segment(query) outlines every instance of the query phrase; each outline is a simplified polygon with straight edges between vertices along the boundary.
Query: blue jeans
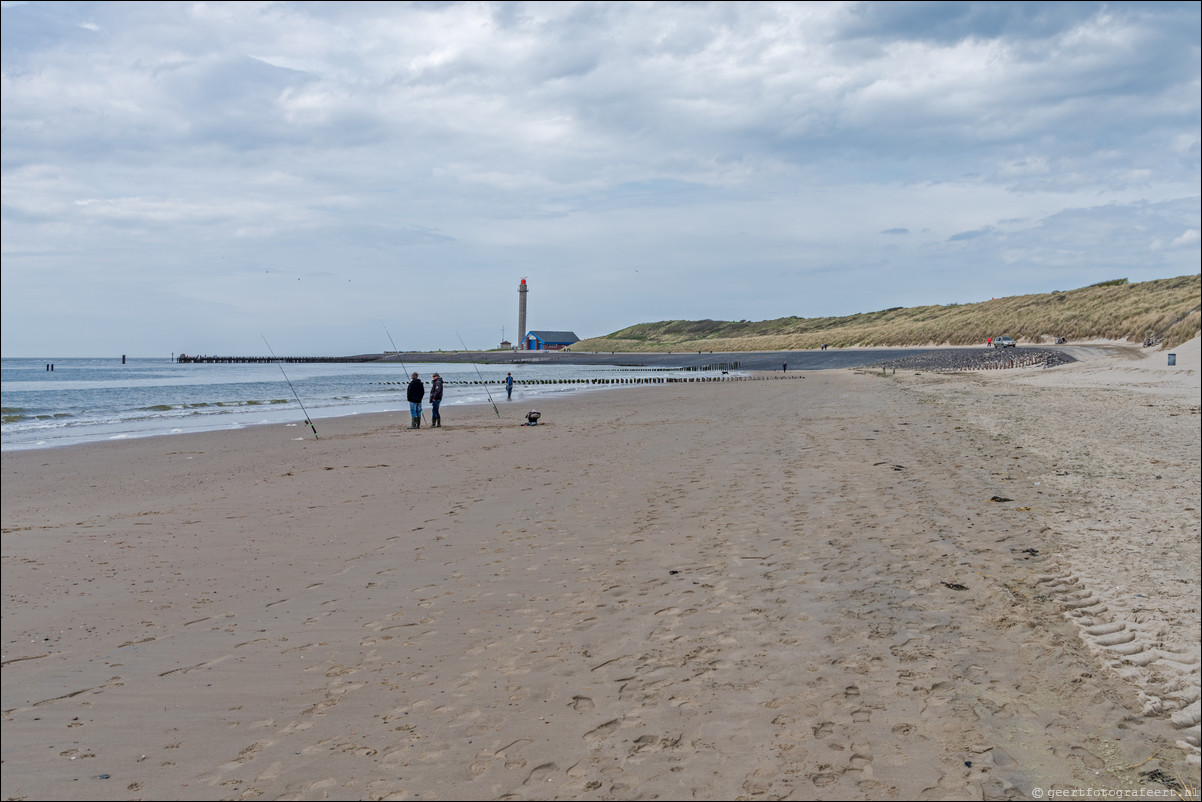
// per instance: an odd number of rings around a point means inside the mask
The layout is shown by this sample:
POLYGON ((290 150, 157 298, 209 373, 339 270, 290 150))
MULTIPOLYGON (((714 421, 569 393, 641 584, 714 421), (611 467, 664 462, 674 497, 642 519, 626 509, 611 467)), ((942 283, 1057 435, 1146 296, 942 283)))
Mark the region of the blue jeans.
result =
POLYGON ((421 402, 410 402, 411 418, 416 418, 421 417, 422 411, 422 407, 421 402))
POLYGON ((432 415, 432 420, 436 420, 440 418, 439 407, 442 399, 431 401, 432 415))

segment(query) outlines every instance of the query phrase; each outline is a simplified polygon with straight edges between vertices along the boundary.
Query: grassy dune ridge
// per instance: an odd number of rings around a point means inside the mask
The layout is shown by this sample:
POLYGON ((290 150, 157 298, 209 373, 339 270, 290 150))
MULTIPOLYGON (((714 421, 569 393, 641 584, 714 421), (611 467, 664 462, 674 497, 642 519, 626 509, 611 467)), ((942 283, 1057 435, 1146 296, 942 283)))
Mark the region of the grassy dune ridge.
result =
POLYGON ((1024 344, 1054 342, 1059 336, 1071 341, 1102 339, 1142 342, 1151 336, 1170 348, 1195 336, 1202 328, 1199 307, 1202 302, 1202 274, 1130 284, 1122 279, 1074 290, 993 299, 988 302, 890 309, 841 317, 809 318, 790 317, 764 321, 666 321, 634 325, 605 336, 584 340, 574 345, 573 350, 637 351, 694 350, 735 351, 818 349, 824 343, 834 347, 872 346, 973 345, 1005 333, 1024 344))

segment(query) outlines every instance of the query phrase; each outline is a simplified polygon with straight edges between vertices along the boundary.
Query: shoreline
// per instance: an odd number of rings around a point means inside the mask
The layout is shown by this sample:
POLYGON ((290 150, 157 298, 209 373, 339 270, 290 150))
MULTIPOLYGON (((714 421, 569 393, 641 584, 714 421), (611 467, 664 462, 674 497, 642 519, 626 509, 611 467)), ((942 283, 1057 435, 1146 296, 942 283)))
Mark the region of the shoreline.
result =
MULTIPOLYGON (((667 356, 638 360, 643 366, 615 365, 609 357, 601 358, 607 369, 620 375, 607 378, 581 378, 580 371, 595 371, 601 362, 590 365, 586 358, 562 353, 534 356, 503 366, 517 371, 520 390, 532 397, 559 394, 574 390, 608 389, 612 384, 673 382, 720 375, 723 379, 788 374, 843 368, 921 367, 925 369, 966 370, 1007 368, 1027 364, 1054 365, 1072 361, 1077 358, 1052 349, 951 349, 943 348, 814 352, 793 357, 793 362, 777 362, 782 353, 751 354, 757 364, 725 363, 729 355, 667 356), (521 370, 555 372, 560 370, 577 371, 574 378, 524 377, 521 370), (649 375, 632 379, 628 373, 642 370, 649 375), (664 378, 671 371, 681 372, 681 376, 664 378)), ((279 398, 235 398, 236 404, 210 397, 159 395, 157 407, 100 409, 78 421, 73 417, 81 406, 46 407, 27 417, 21 408, 6 409, 5 433, 1 451, 36 450, 68 446, 78 442, 118 441, 199 431, 239 430, 256 425, 277 425, 290 421, 323 421, 335 417, 399 409, 395 399, 357 397, 360 388, 347 390, 351 395, 310 398, 299 415, 291 401, 296 391, 289 385, 290 394, 281 388, 279 398), (40 420, 54 418, 55 426, 40 425, 40 420), (145 414, 146 409, 161 409, 163 414, 145 414)), ((449 406, 487 402, 482 382, 449 380, 449 406)), ((185 366, 180 378, 186 386, 194 384, 193 376, 211 375, 206 367, 185 366)), ((7 387, 6 402, 23 396, 20 383, 7 387)), ((211 368, 217 374, 229 366, 211 368)))
MULTIPOLYGON (((219 418, 164 418, 151 421, 154 427, 141 430, 96 431, 85 434, 90 439, 59 442, 24 440, 4 443, 0 453, 12 453, 74 447, 87 444, 131 442, 148 438, 171 437, 225 431, 237 432, 264 426, 307 428, 309 420, 322 425, 339 418, 353 418, 366 415, 399 414, 407 410, 407 403, 395 400, 367 404, 361 411, 348 412, 338 407, 313 406, 303 411, 287 404, 279 411, 272 410, 276 420, 263 419, 265 407, 255 406, 253 412, 243 411, 246 420, 226 420, 219 418), (397 405, 392 409, 379 409, 390 405, 397 405), (306 420, 303 412, 310 413, 306 420)), ((714 374, 658 377, 620 377, 600 379, 539 379, 515 378, 515 397, 512 401, 489 398, 483 387, 475 382, 447 382, 448 395, 442 406, 444 411, 499 404, 503 407, 515 402, 528 406, 546 403, 550 399, 582 396, 627 387, 652 387, 666 384, 723 381, 749 381, 785 377, 746 371, 745 375, 720 375, 714 374), (475 397, 470 392, 477 387, 481 388, 475 397)), ((504 396, 503 383, 489 384, 494 396, 504 396)), ((429 410, 429 401, 424 401, 423 410, 429 410)))
POLYGON ((253 796, 323 797, 730 798, 745 795, 833 798, 1005 796, 1038 788, 1162 788, 1141 771, 1197 782, 1197 508, 1179 501, 1197 482, 1196 364, 1175 372, 1115 357, 1043 371, 1028 368, 985 375, 814 371, 787 382, 718 382, 615 389, 598 397, 539 401, 543 425, 523 428, 484 405, 444 419, 444 429, 408 431, 405 412, 327 419, 319 442, 279 426, 3 454, 5 797, 214 799, 253 796), (1129 482, 1152 458, 1164 480, 1129 482), (999 394, 1020 418, 993 415, 999 394))

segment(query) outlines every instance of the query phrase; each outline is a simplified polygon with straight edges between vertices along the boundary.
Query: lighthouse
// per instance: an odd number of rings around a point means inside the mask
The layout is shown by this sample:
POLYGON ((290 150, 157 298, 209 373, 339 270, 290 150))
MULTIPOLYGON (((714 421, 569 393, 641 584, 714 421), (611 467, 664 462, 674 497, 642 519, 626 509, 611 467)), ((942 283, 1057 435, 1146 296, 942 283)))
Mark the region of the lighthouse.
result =
POLYGON ((518 290, 519 295, 518 318, 518 333, 520 340, 520 349, 525 350, 527 346, 526 341, 526 334, 527 294, 528 290, 525 278, 522 278, 518 290))

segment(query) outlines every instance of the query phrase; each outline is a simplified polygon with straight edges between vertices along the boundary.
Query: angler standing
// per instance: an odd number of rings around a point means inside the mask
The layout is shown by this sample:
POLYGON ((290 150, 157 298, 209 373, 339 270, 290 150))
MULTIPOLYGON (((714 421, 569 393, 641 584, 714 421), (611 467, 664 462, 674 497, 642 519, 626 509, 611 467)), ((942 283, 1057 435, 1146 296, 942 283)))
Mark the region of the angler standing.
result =
POLYGON ((422 408, 421 404, 425 394, 425 388, 424 383, 420 380, 417 372, 412 373, 412 379, 407 388, 407 399, 410 403, 411 415, 411 429, 419 429, 421 422, 422 408))
POLYGON ((432 409, 431 427, 441 427, 441 421, 439 407, 443 397, 443 379, 436 371, 433 375, 429 399, 431 403, 432 409))

